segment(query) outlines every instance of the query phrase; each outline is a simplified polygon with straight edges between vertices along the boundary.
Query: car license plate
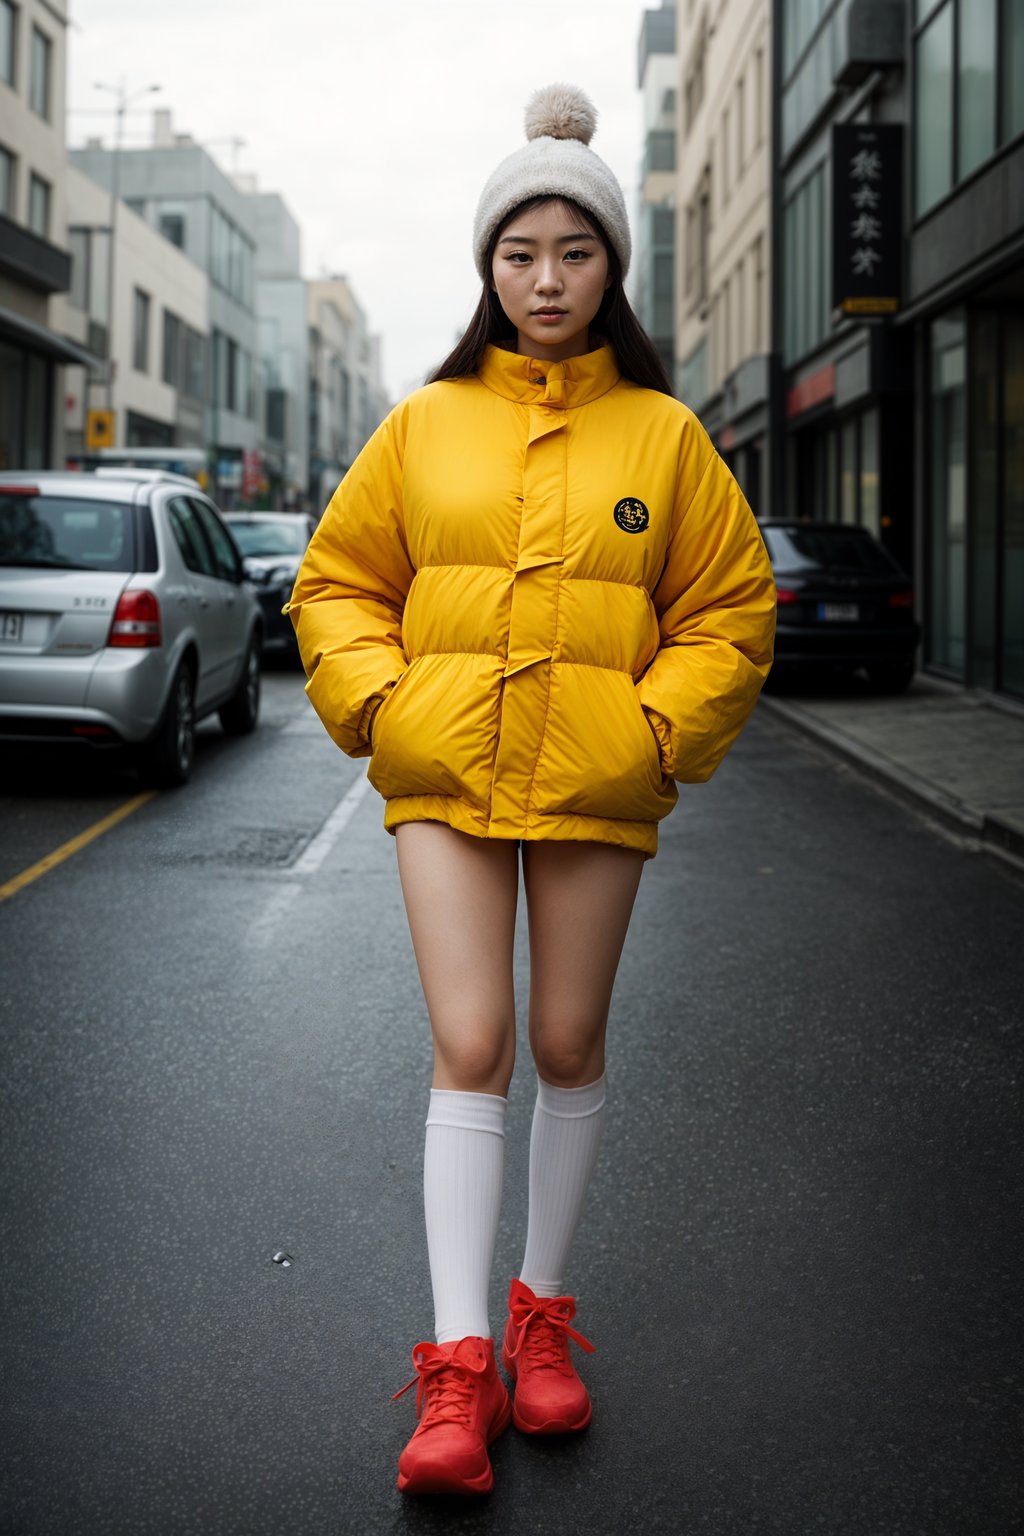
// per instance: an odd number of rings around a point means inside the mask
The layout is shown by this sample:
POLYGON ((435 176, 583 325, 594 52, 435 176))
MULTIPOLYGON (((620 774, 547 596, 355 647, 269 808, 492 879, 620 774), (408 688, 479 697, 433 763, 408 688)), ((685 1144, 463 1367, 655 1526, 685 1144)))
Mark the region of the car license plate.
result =
POLYGON ((819 602, 818 607, 818 616, 820 620, 836 622, 856 622, 859 617, 859 605, 855 603, 819 602))
POLYGON ((23 615, 17 612, 5 611, 0 611, 0 641, 15 642, 21 642, 23 629, 23 615))

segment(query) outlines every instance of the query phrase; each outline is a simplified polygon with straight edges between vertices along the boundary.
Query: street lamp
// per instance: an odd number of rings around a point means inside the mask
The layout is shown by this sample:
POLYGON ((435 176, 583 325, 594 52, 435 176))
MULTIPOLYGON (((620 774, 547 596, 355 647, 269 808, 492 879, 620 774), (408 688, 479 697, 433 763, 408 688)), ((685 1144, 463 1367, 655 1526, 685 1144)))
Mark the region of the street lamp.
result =
POLYGON ((112 164, 107 289, 107 321, 108 325, 107 348, 108 357, 107 382, 107 409, 113 413, 114 358, 113 353, 115 248, 116 240, 116 216, 119 186, 119 159, 121 150, 124 116, 129 106, 141 97, 161 90, 161 85, 150 85, 127 94, 123 78, 117 85, 96 81, 94 88, 112 93, 117 97, 115 139, 112 164))

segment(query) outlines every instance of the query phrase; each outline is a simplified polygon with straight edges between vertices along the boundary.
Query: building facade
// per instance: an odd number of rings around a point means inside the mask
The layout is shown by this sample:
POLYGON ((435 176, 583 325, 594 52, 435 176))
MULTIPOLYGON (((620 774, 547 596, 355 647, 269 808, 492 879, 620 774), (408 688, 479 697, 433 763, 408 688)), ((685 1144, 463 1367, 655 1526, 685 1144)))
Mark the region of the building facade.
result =
MULTIPOLYGON (((211 452, 212 490, 227 505, 242 493, 243 455, 259 449, 261 438, 257 367, 259 345, 255 288, 256 225, 250 200, 218 166, 208 151, 186 134, 174 134, 168 111, 155 112, 152 146, 114 150, 94 141, 70 154, 74 166, 109 191, 113 186, 129 208, 200 268, 208 277, 208 311, 206 329, 209 339, 208 380, 205 433, 211 452)), ((123 442, 124 422, 115 423, 117 446, 123 442)))
POLYGON ((908 239, 905 306, 898 323, 912 343, 915 386, 914 463, 917 585, 922 595, 923 661, 927 669, 974 688, 1024 702, 1024 6, 1017 0, 912 0, 906 7, 906 62, 910 128, 906 171, 908 239))
POLYGON ((958 683, 1024 701, 1024 6, 1014 0, 785 0, 777 7, 781 271, 777 297, 783 372, 785 460, 781 502, 790 514, 864 524, 914 571, 925 669, 958 683), (864 269, 884 266, 890 247, 896 280, 867 304, 869 320, 842 286, 851 249, 864 269))
POLYGON ((675 329, 677 392, 701 417, 758 515, 766 513, 770 504, 773 386, 771 304, 772 259, 771 50, 771 7, 768 0, 678 0, 676 35, 678 66, 675 329))
POLYGON ((670 380, 675 378, 675 313, 677 134, 678 90, 676 48, 676 0, 663 0, 660 9, 643 12, 638 51, 638 81, 643 103, 644 146, 635 245, 635 307, 640 322, 655 344, 670 380))
POLYGON ((75 462, 86 450, 88 412, 110 410, 121 429, 119 447, 205 447, 209 289, 207 275, 180 250, 122 203, 112 223, 110 192, 70 165, 66 176, 69 248, 72 255, 71 286, 56 305, 64 332, 98 355, 116 359, 114 370, 67 369, 64 392, 65 458, 75 462), (112 229, 115 242, 113 273, 109 266, 112 229), (113 289, 113 318, 107 319, 113 289))
POLYGON ((263 434, 262 453, 269 505, 277 507, 297 507, 306 503, 309 479, 309 377, 306 285, 301 275, 301 239, 298 225, 278 193, 249 192, 256 228, 256 305, 258 322, 263 434))
POLYGON ((308 322, 310 498, 314 510, 322 510, 360 449, 387 412, 389 406, 381 382, 380 341, 369 332, 366 316, 345 276, 336 276, 307 283, 308 322))
POLYGON ((69 288, 72 264, 67 246, 65 108, 67 4, 59 0, 0 0, 0 468, 48 468, 63 463, 63 369, 67 363, 92 363, 86 351, 61 334, 53 300, 69 288))
MULTIPOLYGON (((836 129, 901 127, 907 114, 904 5, 887 0, 783 0, 776 8, 778 103, 778 235, 781 249, 775 312, 781 364, 785 463, 780 488, 782 510, 792 516, 863 524, 909 566, 913 549, 913 485, 908 445, 912 435, 913 387, 910 339, 887 314, 866 320, 840 309, 833 282, 836 243, 855 222, 878 221, 871 184, 861 215, 836 200, 837 174, 847 175, 849 154, 834 149, 836 129)), ((899 244, 902 190, 886 238, 899 244)), ((870 247, 863 259, 874 264, 870 247)), ((895 170, 903 154, 897 146, 895 170)))

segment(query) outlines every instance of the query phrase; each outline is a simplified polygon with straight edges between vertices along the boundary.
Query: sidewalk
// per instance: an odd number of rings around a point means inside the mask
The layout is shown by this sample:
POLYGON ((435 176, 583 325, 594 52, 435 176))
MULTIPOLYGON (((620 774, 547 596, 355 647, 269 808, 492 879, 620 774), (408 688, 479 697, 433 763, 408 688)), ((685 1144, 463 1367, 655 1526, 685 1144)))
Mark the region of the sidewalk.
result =
POLYGON ((761 706, 838 754, 956 832, 975 839, 1024 867, 1024 713, 1002 708, 965 691, 919 675, 906 693, 892 698, 874 695, 856 679, 838 682, 829 692, 789 682, 763 695, 761 706))

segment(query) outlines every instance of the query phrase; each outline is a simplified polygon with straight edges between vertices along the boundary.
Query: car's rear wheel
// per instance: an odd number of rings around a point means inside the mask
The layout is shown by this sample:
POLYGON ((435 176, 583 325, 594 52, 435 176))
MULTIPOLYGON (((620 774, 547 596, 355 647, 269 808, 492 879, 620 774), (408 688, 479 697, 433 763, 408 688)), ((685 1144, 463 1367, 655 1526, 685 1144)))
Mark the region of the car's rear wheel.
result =
POLYGON ((250 733, 255 729, 258 719, 260 696, 261 668, 261 652, 258 636, 254 635, 250 641, 238 687, 234 695, 218 712, 222 727, 229 735, 242 735, 250 733))
POLYGON ((915 669, 913 659, 871 664, 866 669, 869 680, 875 691, 884 694, 896 694, 906 690, 914 677, 915 669))
POLYGON ((157 787, 174 787, 186 784, 191 777, 195 752, 195 729, 194 680, 188 664, 182 661, 175 675, 167 705, 157 733, 140 754, 139 764, 144 779, 157 787))

